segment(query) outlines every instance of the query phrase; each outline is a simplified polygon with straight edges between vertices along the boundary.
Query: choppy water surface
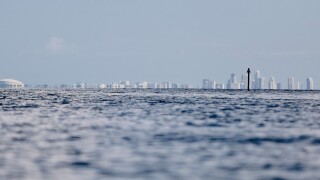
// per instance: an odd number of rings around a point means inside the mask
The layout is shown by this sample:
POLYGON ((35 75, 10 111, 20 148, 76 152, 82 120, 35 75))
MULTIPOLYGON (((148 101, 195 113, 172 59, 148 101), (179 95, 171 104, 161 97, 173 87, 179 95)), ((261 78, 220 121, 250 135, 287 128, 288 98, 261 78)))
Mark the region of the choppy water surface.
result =
POLYGON ((249 92, 243 91, 157 90, 31 90, 0 90, 0 179, 147 179, 310 179, 320 179, 320 92, 256 91, 249 92))

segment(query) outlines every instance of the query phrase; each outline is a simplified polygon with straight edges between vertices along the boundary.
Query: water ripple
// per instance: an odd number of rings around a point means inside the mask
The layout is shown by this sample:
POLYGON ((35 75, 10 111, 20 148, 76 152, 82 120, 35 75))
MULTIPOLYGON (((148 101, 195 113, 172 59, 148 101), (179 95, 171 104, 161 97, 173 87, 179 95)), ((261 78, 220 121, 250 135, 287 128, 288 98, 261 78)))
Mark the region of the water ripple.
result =
POLYGON ((320 159, 318 155, 320 151, 320 123, 319 119, 320 95, 318 91, 251 91, 171 90, 160 89, 154 90, 125 89, 117 90, 72 89, 68 90, 46 89, 27 89, 15 90, 1 89, 0 94, 0 179, 165 179, 319 179, 320 159))

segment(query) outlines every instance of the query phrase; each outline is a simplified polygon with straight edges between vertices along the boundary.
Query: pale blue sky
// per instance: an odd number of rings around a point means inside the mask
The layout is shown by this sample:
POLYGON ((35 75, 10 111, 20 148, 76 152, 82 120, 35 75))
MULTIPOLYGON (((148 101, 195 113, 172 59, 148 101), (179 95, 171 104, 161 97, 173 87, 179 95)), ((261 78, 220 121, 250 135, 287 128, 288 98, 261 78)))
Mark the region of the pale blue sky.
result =
POLYGON ((201 82, 202 78, 209 78, 225 83, 232 72, 236 73, 238 80, 248 67, 260 70, 262 74, 268 78, 272 74, 286 86, 286 80, 288 76, 293 76, 304 84, 307 77, 312 76, 318 85, 320 80, 320 0, 314 0, 198 0, 104 0, 89 1, 81 0, 57 0, 53 1, 33 0, 8 1, 2 0, 0 4, 0 78, 14 78, 30 84, 39 83, 59 84, 81 81, 92 83, 109 82, 124 80, 139 81, 143 80, 152 81, 201 82))

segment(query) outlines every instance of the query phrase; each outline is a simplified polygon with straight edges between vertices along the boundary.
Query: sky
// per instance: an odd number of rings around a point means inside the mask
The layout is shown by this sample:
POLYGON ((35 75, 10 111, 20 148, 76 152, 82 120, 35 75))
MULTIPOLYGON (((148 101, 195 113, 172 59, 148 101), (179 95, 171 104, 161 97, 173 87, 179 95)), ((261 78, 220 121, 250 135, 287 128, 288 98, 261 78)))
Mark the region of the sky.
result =
POLYGON ((122 80, 159 82, 166 81, 185 83, 201 83, 203 78, 209 78, 225 84, 231 73, 235 73, 239 81, 249 66, 254 71, 258 69, 267 80, 272 76, 286 85, 288 76, 293 76, 304 85, 307 77, 312 77, 315 81, 316 87, 320 87, 320 0, 314 0, 203 0, 103 0, 57 0, 53 1, 33 0, 24 1, 22 0, 8 1, 2 0, 0 4, 0 78, 13 78, 28 84, 56 84, 80 82, 97 83, 109 83, 122 80))

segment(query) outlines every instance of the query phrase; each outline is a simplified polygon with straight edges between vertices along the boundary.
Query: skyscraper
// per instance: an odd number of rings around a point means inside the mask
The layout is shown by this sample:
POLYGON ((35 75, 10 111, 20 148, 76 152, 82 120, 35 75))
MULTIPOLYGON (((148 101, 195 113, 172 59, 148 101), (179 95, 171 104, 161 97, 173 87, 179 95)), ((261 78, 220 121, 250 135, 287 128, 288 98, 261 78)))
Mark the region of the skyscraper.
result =
POLYGON ((212 89, 216 89, 216 81, 214 79, 212 82, 212 89))
POLYGON ((231 83, 237 83, 236 77, 234 72, 233 74, 232 72, 231 76, 231 80, 230 78, 231 83))
POLYGON ((216 85, 216 89, 225 89, 225 85, 220 83, 217 83, 216 85))
POLYGON ((259 81, 260 83, 259 79, 261 76, 260 72, 261 71, 257 70, 254 75, 254 87, 253 85, 254 89, 260 89, 260 84, 259 81))
POLYGON ((291 90, 295 89, 294 86, 295 88, 294 84, 295 85, 294 81, 294 77, 289 77, 288 80, 288 89, 291 90))
POLYGON ((232 73, 231 76, 232 77, 228 80, 227 89, 240 89, 240 83, 237 82, 236 78, 235 73, 232 73))
POLYGON ((281 83, 277 83, 277 90, 281 90, 282 88, 282 84, 281 83))
POLYGON ((301 86, 299 81, 297 81, 296 85, 296 89, 299 90, 301 89, 301 86))
POLYGON ((248 75, 242 75, 241 81, 240 85, 241 89, 247 89, 248 83, 248 75))
POLYGON ((274 77, 272 76, 271 75, 269 82, 269 89, 272 90, 276 89, 277 87, 276 86, 276 82, 274 77))
POLYGON ((208 79, 203 79, 202 84, 202 88, 205 89, 212 89, 212 81, 208 79))
POLYGON ((203 79, 202 84, 202 88, 205 89, 215 89, 216 87, 216 81, 212 80, 214 81, 207 79, 203 79))
POLYGON ((314 90, 314 83, 312 78, 310 77, 308 78, 307 79, 307 90, 314 90))
POLYGON ((265 78, 264 77, 260 77, 258 80, 258 88, 256 89, 265 89, 265 78))

